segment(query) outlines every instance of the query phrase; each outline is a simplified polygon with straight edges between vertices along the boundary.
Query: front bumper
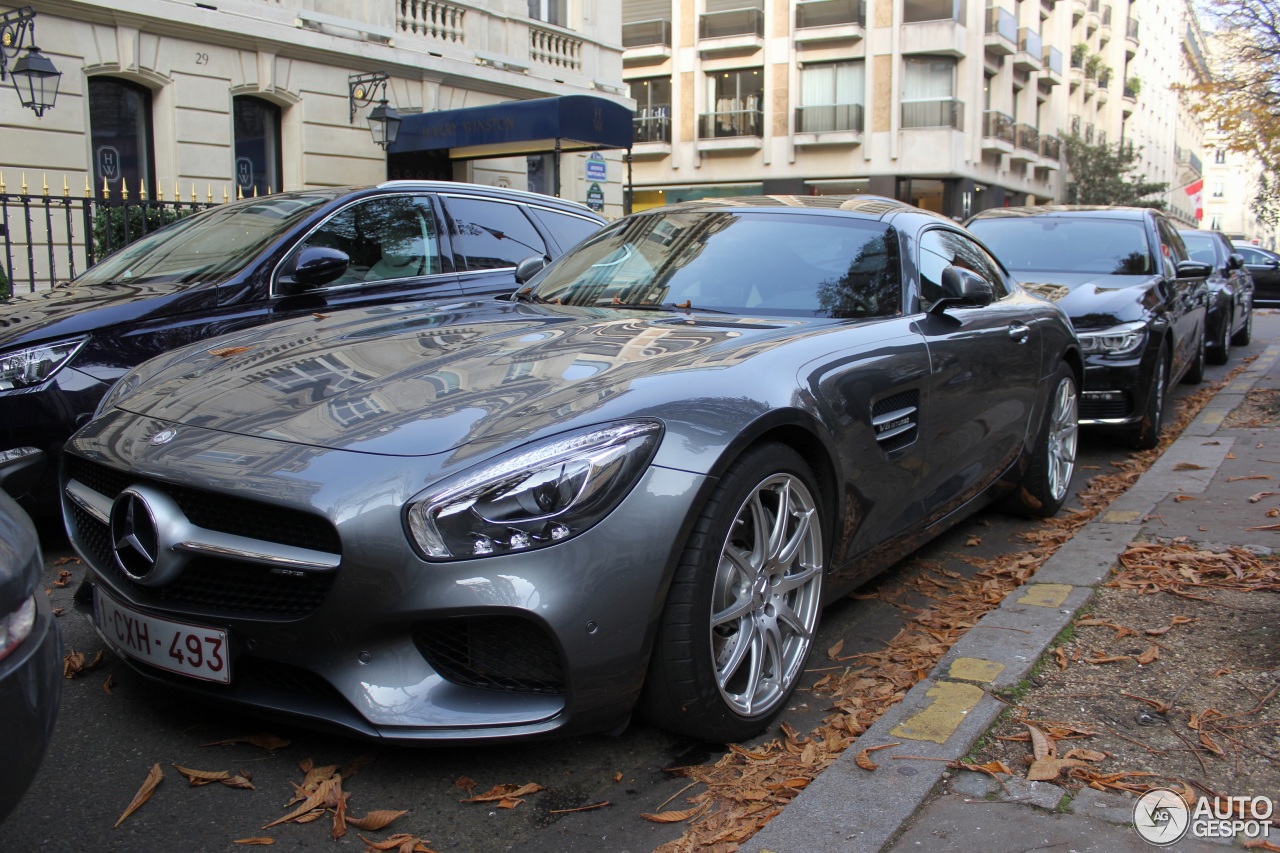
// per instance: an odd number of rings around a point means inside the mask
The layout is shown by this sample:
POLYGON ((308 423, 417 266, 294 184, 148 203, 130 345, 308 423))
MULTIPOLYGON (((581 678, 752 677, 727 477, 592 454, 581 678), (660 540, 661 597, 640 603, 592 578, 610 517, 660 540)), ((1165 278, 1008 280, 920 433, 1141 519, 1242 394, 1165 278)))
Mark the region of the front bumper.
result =
POLYGON ((1124 426, 1138 423, 1142 419, 1150 392, 1152 371, 1143 363, 1143 357, 1121 360, 1092 356, 1086 356, 1084 388, 1080 397, 1079 424, 1094 426, 1124 426))
POLYGON ((5 725, 0 740, 0 800, 0 822, 17 805, 36 773, 52 737, 62 686, 62 644, 48 598, 42 591, 36 590, 37 618, 31 634, 20 646, 0 663, 0 717, 5 725))
POLYGON ((215 699, 285 715, 314 726, 395 742, 494 740, 609 729, 625 721, 640 693, 653 634, 687 521, 707 480, 702 475, 651 466, 628 497, 603 521, 575 538, 542 550, 468 561, 429 563, 416 556, 403 527, 402 506, 426 484, 410 470, 417 461, 299 447, 185 427, 173 444, 153 449, 137 439, 148 431, 144 419, 123 416, 98 420, 69 444, 64 477, 103 496, 97 510, 63 497, 69 535, 103 591, 138 612, 228 631, 232 682, 226 685, 198 681, 123 657, 141 674, 215 699), (339 550, 341 560, 333 572, 286 572, 237 560, 205 556, 191 561, 174 582, 154 587, 132 581, 117 565, 102 514, 120 490, 139 481, 174 494, 190 522, 208 528, 231 526, 241 535, 246 511, 260 520, 287 508, 296 522, 330 527, 337 541, 316 546, 339 550), (341 485, 323 480, 322 471, 348 473, 341 485), (249 458, 264 460, 260 466, 231 468, 249 458), (272 496, 244 502, 238 495, 272 496))

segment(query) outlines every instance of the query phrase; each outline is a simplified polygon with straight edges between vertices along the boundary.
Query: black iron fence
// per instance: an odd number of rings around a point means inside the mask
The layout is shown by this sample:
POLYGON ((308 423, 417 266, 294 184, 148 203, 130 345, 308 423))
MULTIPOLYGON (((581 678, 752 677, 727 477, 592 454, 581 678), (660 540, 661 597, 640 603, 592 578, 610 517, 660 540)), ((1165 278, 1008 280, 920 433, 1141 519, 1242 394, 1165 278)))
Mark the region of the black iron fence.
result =
POLYGON ((87 187, 83 196, 72 196, 64 178, 61 195, 43 183, 39 191, 27 186, 25 176, 19 192, 8 192, 0 175, 0 299, 19 292, 33 292, 73 278, 124 245, 195 212, 229 200, 224 188, 221 201, 216 203, 211 185, 202 200, 193 185, 189 198, 148 197, 144 192, 133 195, 100 193, 96 197, 87 187))

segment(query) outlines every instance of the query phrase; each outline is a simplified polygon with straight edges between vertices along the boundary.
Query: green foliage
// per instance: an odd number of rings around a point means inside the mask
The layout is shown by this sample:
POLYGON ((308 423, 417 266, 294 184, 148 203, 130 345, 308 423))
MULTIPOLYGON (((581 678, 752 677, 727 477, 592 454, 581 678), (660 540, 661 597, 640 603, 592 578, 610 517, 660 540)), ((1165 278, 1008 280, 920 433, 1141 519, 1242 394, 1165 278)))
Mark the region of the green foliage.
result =
POLYGON ((1132 174, 1137 168, 1137 153, 1131 144, 1116 143, 1108 145, 1098 145, 1087 143, 1076 134, 1063 138, 1064 155, 1070 173, 1066 188, 1067 203, 1094 205, 1125 205, 1165 209, 1165 200, 1150 197, 1168 191, 1168 183, 1147 181, 1132 174))
POLYGON ((1104 57, 1100 54, 1095 53, 1089 55, 1085 60, 1084 67, 1086 76, 1090 78, 1096 79, 1105 64, 1104 57))
POLYGON ((1129 76, 1125 82, 1125 86, 1126 94, 1129 94, 1135 97, 1140 93, 1142 85, 1141 79, 1137 76, 1129 76))
POLYGON ((93 223, 93 242, 95 257, 100 260, 108 254, 141 237, 166 225, 197 212, 195 209, 176 209, 169 207, 131 205, 127 206, 99 206, 94 210, 93 223))
POLYGON ((1082 42, 1073 46, 1071 54, 1072 62, 1072 67, 1082 67, 1086 57, 1089 53, 1089 48, 1087 43, 1082 42))

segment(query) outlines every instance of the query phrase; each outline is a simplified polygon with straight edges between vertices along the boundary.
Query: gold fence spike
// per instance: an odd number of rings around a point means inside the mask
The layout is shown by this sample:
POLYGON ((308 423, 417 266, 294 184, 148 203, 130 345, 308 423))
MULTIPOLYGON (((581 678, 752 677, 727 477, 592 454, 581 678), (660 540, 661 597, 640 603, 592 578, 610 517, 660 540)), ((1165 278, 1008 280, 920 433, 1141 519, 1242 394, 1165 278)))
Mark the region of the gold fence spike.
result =
POLYGON ((103 184, 102 195, 103 199, 109 199, 110 191, 108 182, 106 177, 104 175, 103 184))
POLYGON ((148 198, 145 182, 145 179, 140 179, 140 189, 139 196, 142 201, 146 201, 148 198))
POLYGON ((129 197, 129 192, 127 188, 127 180, 123 176, 121 179, 122 188, 121 191, 121 196, 123 200, 127 200, 129 197))
POLYGON ((225 183, 222 189, 223 195, 223 203, 226 204, 229 200, 228 191, 225 183))
POLYGON ((244 200, 243 188, 237 183, 237 200, 244 200))
POLYGON ((3 172, 0 172, 0 194, 4 194, 6 192, 6 188, 3 175, 3 172))
POLYGON ((25 172, 21 172, 21 181, 22 179, 21 188, 22 194, 24 195, 28 194, 28 188, 25 176, 25 172))
POLYGON ((69 185, 67 177, 64 172, 63 197, 69 197, 69 185))
POLYGON ((258 188, 256 184, 255 182, 253 192, 253 197, 256 198, 258 197, 258 188))
POLYGON ((213 196, 211 184, 210 182, 207 186, 207 203, 212 204, 213 202, 213 196))
POLYGON ((92 189, 89 175, 86 172, 85 181, 85 189, 84 193, 86 199, 92 198, 92 189))
POLYGON ((181 195, 179 181, 175 176, 174 191, 174 196, 175 202, 181 202, 181 195))
POLYGON ((163 194, 163 186, 161 181, 157 181, 157 200, 162 203, 164 199, 163 194))
POLYGON ((47 197, 49 194, 49 189, 47 181, 47 173, 42 173, 43 195, 47 197))
POLYGON ((198 200, 197 192, 194 180, 191 184, 191 202, 195 204, 198 200))

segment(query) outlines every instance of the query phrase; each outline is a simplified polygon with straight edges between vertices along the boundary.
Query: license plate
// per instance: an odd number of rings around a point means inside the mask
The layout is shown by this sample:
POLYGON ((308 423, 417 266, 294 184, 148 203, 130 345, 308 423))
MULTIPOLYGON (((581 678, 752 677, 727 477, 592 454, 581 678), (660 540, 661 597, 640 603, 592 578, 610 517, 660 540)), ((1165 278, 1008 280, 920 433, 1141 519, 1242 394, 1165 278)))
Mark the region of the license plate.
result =
POLYGON ((230 679, 230 669, 227 657, 227 636, 225 631, 184 623, 140 613, 119 603, 96 586, 94 600, 95 620, 100 634, 120 653, 173 673, 226 684, 230 679))

